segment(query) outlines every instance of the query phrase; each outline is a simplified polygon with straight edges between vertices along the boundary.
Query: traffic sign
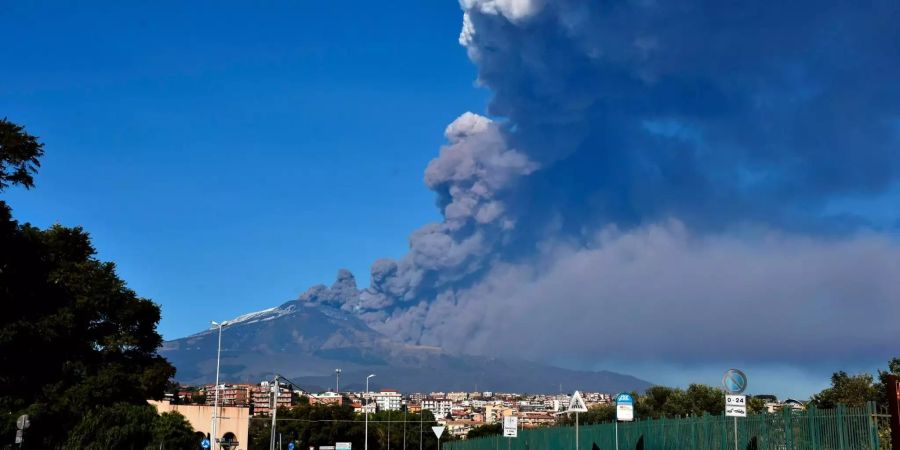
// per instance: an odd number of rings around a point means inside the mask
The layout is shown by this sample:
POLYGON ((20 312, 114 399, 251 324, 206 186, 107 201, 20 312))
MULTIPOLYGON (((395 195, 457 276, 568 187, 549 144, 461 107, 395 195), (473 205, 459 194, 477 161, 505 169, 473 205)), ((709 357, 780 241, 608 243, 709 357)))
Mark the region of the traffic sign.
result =
POLYGON ((209 439, 204 438, 201 442, 201 444, 200 444, 202 448, 206 449, 210 448, 210 443, 209 439))
POLYGON ((517 437, 518 425, 518 417, 510 415, 511 416, 505 416, 503 422, 503 437, 515 438, 517 437))
POLYGON ((748 382, 747 376, 740 370, 736 369, 730 369, 723 374, 722 383, 727 394, 741 394, 746 390, 748 382))
POLYGON ((289 442, 288 446, 288 450, 293 450, 295 449, 295 445, 294 442, 289 442))
POLYGON ((26 429, 30 427, 30 423, 29 416, 27 415, 22 415, 18 417, 17 422, 17 428, 18 430, 22 430, 26 429))
POLYGON ((335 450, 351 450, 352 446, 352 442, 337 442, 335 445, 335 450))
POLYGON ((621 393, 616 396, 616 421, 634 421, 634 398, 628 393, 621 393))
POLYGON ((727 417, 747 417, 746 396, 744 395, 726 395, 725 399, 726 403, 726 407, 725 412, 727 417))
POLYGON ((570 412, 587 412, 588 410, 582 397, 579 391, 575 391, 569 403, 567 411, 570 412))
POLYGON ((432 429, 437 438, 440 439, 440 438, 446 428, 443 426, 433 426, 432 429))

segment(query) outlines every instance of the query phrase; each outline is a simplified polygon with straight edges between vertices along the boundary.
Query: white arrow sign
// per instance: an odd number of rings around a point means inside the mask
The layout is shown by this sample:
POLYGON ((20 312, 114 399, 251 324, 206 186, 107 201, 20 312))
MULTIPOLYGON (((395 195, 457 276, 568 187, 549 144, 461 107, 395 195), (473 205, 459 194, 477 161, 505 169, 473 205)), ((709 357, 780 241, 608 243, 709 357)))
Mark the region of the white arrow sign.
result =
POLYGON ((440 439, 440 438, 446 428, 443 426, 433 426, 432 429, 437 438, 440 439))

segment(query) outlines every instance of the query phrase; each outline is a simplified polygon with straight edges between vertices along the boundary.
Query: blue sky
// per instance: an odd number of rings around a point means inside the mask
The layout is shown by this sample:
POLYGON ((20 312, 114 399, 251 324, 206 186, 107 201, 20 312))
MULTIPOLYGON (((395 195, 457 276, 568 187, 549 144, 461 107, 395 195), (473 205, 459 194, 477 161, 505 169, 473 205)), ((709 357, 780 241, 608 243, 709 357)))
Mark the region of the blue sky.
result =
POLYGON ((22 124, 45 143, 46 154, 34 191, 13 190, 4 194, 19 219, 43 226, 58 222, 88 229, 102 258, 115 261, 131 288, 162 305, 163 318, 159 328, 165 338, 177 338, 205 327, 209 320, 226 318, 290 300, 314 283, 331 283, 338 268, 349 267, 366 285, 369 265, 378 257, 403 255, 410 229, 439 217, 432 193, 422 186, 422 170, 443 142, 442 129, 464 110, 483 110, 488 93, 473 86, 476 71, 457 42, 462 14, 455 3, 411 0, 385 3, 295 2, 257 4, 212 2, 134 4, 114 3, 88 8, 77 2, 11 3, 0 17, 0 36, 6 43, 4 59, 17 65, 0 71, 0 111, 10 120, 22 124))
POLYGON ((167 340, 193 333, 218 320, 277 305, 320 283, 330 284, 339 268, 349 268, 368 287, 370 265, 380 257, 378 282, 364 293, 350 289, 321 301, 354 308, 372 327, 395 338, 480 354, 514 346, 523 357, 575 367, 618 370, 663 383, 716 382, 724 367, 746 367, 759 388, 802 397, 824 386, 831 370, 873 370, 895 354, 900 231, 900 89, 896 83, 899 6, 885 2, 863 10, 839 2, 747 3, 741 7, 700 0, 683 7, 653 2, 624 3, 614 8, 572 0, 468 0, 465 48, 458 43, 463 16, 457 1, 400 0, 391 2, 165 3, 87 7, 74 2, 14 3, 0 17, 0 37, 7 43, 0 73, 0 113, 42 139, 47 153, 34 190, 4 192, 17 218, 44 227, 56 222, 89 230, 102 259, 114 261, 132 289, 162 305, 160 330, 167 340), (725 302, 748 323, 737 333, 709 315, 725 302), (567 324, 555 333, 521 333, 550 324, 567 324), (503 118, 499 124, 466 111, 503 118))

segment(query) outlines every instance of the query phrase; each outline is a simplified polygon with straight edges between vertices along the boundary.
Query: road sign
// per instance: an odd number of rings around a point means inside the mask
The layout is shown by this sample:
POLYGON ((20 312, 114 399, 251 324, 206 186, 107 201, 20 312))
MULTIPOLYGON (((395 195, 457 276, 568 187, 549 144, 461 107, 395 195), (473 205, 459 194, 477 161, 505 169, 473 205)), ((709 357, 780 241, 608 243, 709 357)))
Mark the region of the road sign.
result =
POLYGON ((582 397, 579 391, 575 391, 571 399, 567 409, 568 412, 587 412, 588 410, 582 397))
POLYGON ((503 422, 503 437, 515 438, 517 437, 518 425, 518 417, 510 415, 511 416, 505 416, 503 422))
POLYGON ((725 399, 726 403, 725 414, 729 417, 747 417, 746 400, 746 395, 726 395, 725 399))
POLYGON ((210 443, 209 439, 204 438, 201 442, 201 444, 200 444, 202 448, 206 449, 210 448, 210 443))
POLYGON ((746 390, 748 381, 747 377, 741 370, 735 369, 730 369, 723 374, 722 383, 727 394, 741 394, 746 390))
POLYGON ((23 442, 23 430, 19 429, 21 430, 17 430, 15 438, 15 443, 18 444, 22 444, 23 442))
POLYGON ((440 438, 446 428, 443 426, 433 426, 432 429, 437 438, 440 439, 440 438))
POLYGON ((294 450, 295 448, 295 444, 293 442, 289 442, 288 446, 288 450, 294 450))
POLYGON ((352 446, 352 442, 337 442, 335 445, 335 450, 351 450, 352 446))
POLYGON ((30 421, 28 415, 22 415, 18 417, 17 422, 17 429, 22 430, 26 429, 31 426, 30 425, 30 421))
POLYGON ((616 396, 616 421, 634 421, 634 399, 629 393, 621 393, 616 396))

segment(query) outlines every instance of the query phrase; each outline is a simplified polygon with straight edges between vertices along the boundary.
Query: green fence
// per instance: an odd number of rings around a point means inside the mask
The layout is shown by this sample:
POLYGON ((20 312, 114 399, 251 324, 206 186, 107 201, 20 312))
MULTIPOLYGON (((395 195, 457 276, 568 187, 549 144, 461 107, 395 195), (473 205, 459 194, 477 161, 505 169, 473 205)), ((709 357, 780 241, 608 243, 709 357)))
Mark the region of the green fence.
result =
MULTIPOLYGON (((840 406, 834 409, 820 410, 812 407, 805 411, 793 411, 789 409, 773 414, 759 414, 737 419, 737 436, 733 418, 709 415, 676 419, 647 420, 618 424, 619 450, 633 449, 656 450, 734 450, 737 438, 737 449, 746 450, 882 450, 891 448, 885 437, 875 405, 871 404, 855 408, 840 406)), ((575 427, 554 427, 518 431, 518 438, 508 440, 499 436, 445 443, 444 450, 575 450, 575 427)), ((579 450, 615 450, 616 426, 611 423, 579 427, 579 450)))

